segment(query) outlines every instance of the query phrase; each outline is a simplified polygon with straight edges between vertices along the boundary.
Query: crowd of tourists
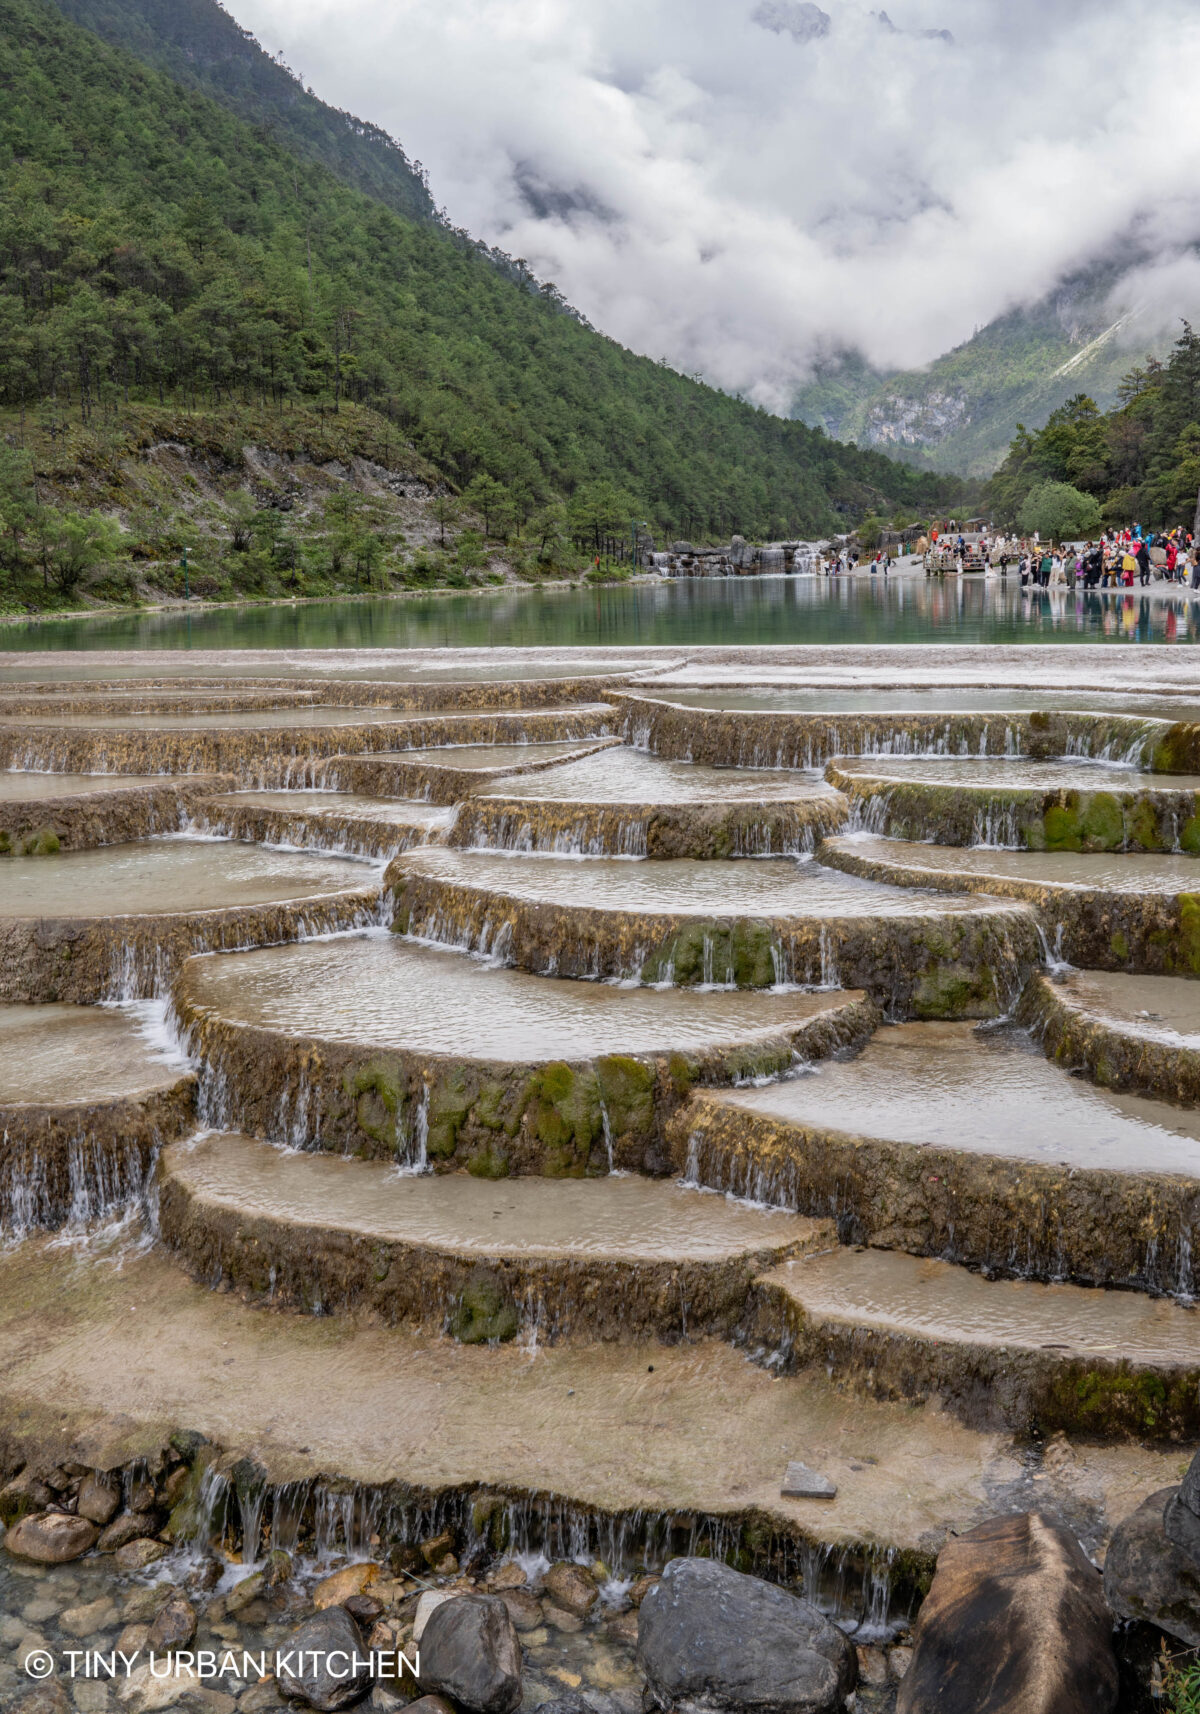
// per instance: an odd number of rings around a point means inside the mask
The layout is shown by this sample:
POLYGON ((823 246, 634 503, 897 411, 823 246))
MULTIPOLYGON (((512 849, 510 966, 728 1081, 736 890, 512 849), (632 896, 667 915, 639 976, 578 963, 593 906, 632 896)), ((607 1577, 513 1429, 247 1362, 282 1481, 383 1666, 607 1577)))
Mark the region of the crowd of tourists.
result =
POLYGON ((1123 530, 1111 529, 1088 541, 1057 545, 1041 542, 1036 533, 1031 539, 989 534, 986 529, 969 536, 931 530, 927 565, 938 570, 981 570, 990 575, 1006 576, 1014 565, 1022 589, 1127 588, 1163 580, 1200 590, 1200 543, 1179 526, 1168 532, 1154 532, 1136 524, 1123 530))

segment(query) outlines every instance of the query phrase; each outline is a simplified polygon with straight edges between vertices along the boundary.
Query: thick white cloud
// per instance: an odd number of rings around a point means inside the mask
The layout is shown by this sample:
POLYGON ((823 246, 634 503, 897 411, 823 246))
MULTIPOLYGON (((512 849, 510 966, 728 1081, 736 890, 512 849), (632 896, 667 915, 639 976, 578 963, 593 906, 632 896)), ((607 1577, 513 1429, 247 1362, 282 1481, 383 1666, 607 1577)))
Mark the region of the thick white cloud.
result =
MULTIPOLYGON (((1183 0, 889 0, 888 8, 799 0, 228 0, 238 19, 289 60, 322 97, 383 125, 428 166, 434 194, 456 224, 526 260, 604 330, 628 345, 779 409, 820 354, 855 346, 878 365, 926 362, 1014 304, 1036 299, 1073 267, 1098 259, 1175 252, 1200 233, 1200 9, 1183 0)), ((1158 268, 1148 285, 1156 302, 1195 285, 1194 268, 1158 268)))

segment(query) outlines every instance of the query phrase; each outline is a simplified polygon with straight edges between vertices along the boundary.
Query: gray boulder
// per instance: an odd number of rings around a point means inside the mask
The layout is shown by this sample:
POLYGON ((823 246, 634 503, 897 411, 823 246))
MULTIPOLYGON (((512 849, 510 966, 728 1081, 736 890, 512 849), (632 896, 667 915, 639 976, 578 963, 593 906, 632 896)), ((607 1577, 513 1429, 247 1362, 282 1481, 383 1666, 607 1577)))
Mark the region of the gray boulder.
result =
POLYGON ((419 1642, 421 1692, 444 1695, 471 1714, 512 1714, 522 1701, 522 1658, 518 1636, 504 1602, 495 1596, 468 1594, 449 1600, 436 1607, 428 1619, 419 1642))
POLYGON ((1069 1530, 1037 1512, 994 1518, 946 1544, 938 1558, 937 1571, 915 1627, 913 1659, 900 1685, 895 1714, 1112 1714, 1118 1695, 1118 1670, 1112 1646, 1112 1619, 1103 1595, 1100 1577, 1069 1530))
POLYGON ((326 1714, 334 1714, 361 1701, 371 1690, 371 1678, 365 1645, 354 1621, 342 1606, 333 1606, 316 1613, 296 1629, 280 1647, 277 1685, 283 1696, 326 1714))
POLYGON ((1164 1526, 1167 1538, 1194 1560, 1200 1563, 1200 1452, 1193 1459, 1178 1489, 1167 1502, 1164 1512, 1164 1526))
POLYGON ((647 1679, 647 1704, 697 1714, 743 1709, 754 1714, 831 1714, 841 1710, 856 1681, 856 1656, 848 1640, 810 1603, 775 1586, 708 1559, 676 1559, 668 1564, 659 1582, 647 1592, 638 1610, 638 1660, 647 1679))
POLYGON ((1109 1545, 1104 1569, 1104 1592, 1112 1609, 1120 1618, 1147 1621, 1191 1647, 1200 1647, 1200 1565, 1167 1534, 1164 1516, 1180 1491, 1168 1487, 1153 1494, 1116 1528, 1109 1545))

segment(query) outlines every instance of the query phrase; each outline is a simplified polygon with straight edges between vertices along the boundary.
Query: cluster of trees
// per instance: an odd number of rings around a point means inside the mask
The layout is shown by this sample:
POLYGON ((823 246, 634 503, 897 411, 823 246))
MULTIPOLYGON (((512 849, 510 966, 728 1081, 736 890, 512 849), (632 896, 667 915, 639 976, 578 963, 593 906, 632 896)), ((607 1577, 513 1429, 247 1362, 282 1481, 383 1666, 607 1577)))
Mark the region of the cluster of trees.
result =
MULTIPOLYGON (((782 420, 626 351, 566 313, 556 288, 514 279, 434 220, 412 220, 331 172, 316 145, 292 153, 267 124, 257 126, 70 22, 43 0, 0 0, 0 404, 17 422, 47 399, 86 422, 113 416, 137 400, 175 408, 338 409, 348 400, 370 405, 459 492, 492 481, 507 495, 497 515, 582 537, 645 518, 659 532, 697 536, 815 534, 846 526, 868 511, 952 506, 959 486, 782 420), (556 510, 596 483, 620 497, 608 520, 562 517, 556 510)), ((220 10, 213 0, 188 0, 187 17, 220 10)), ((253 83, 238 93, 242 113, 254 111, 253 83)), ((136 7, 108 0, 117 22, 136 7)))
POLYGON ((1192 526, 1200 490, 1200 337, 1187 322, 1165 363, 1151 358, 1125 375, 1116 409, 1103 414, 1091 398, 1078 394, 1053 413, 1040 432, 1019 427, 1007 457, 987 486, 987 502, 997 522, 1061 539, 1094 533, 1104 524, 1122 526, 1135 522, 1156 527, 1192 526))

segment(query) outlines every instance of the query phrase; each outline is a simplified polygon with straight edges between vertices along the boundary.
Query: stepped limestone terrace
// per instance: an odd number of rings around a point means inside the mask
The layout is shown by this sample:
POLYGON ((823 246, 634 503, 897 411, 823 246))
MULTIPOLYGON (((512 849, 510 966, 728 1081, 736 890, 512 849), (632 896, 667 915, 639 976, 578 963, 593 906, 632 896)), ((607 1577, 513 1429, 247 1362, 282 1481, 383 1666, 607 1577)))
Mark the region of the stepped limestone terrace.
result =
MULTIPOLYGON (((0 1469, 7 1522, 114 1472, 145 1487, 143 1531, 179 1567, 223 1555, 226 1590, 271 1549, 407 1566, 420 1543, 445 1536, 455 1572, 482 1577, 516 1554, 602 1559, 615 1593, 677 1552, 704 1551, 806 1592, 862 1641, 904 1631, 948 1535, 1037 1501, 1101 1559, 1115 1527, 1178 1474, 1200 1431, 1200 1339, 1193 1258, 1200 1246, 1200 697, 1181 672, 1039 692, 1019 650, 1000 683, 950 652, 931 652, 917 690, 898 688, 879 659, 812 651, 822 683, 788 662, 646 662, 397 664, 193 662, 187 674, 111 663, 112 686, 5 669, 0 709, 0 1469), (783 1495, 791 1459, 837 1484, 826 1500, 783 1495)), ((634 1660, 609 1607, 621 1694, 641 1696, 634 1660)))

